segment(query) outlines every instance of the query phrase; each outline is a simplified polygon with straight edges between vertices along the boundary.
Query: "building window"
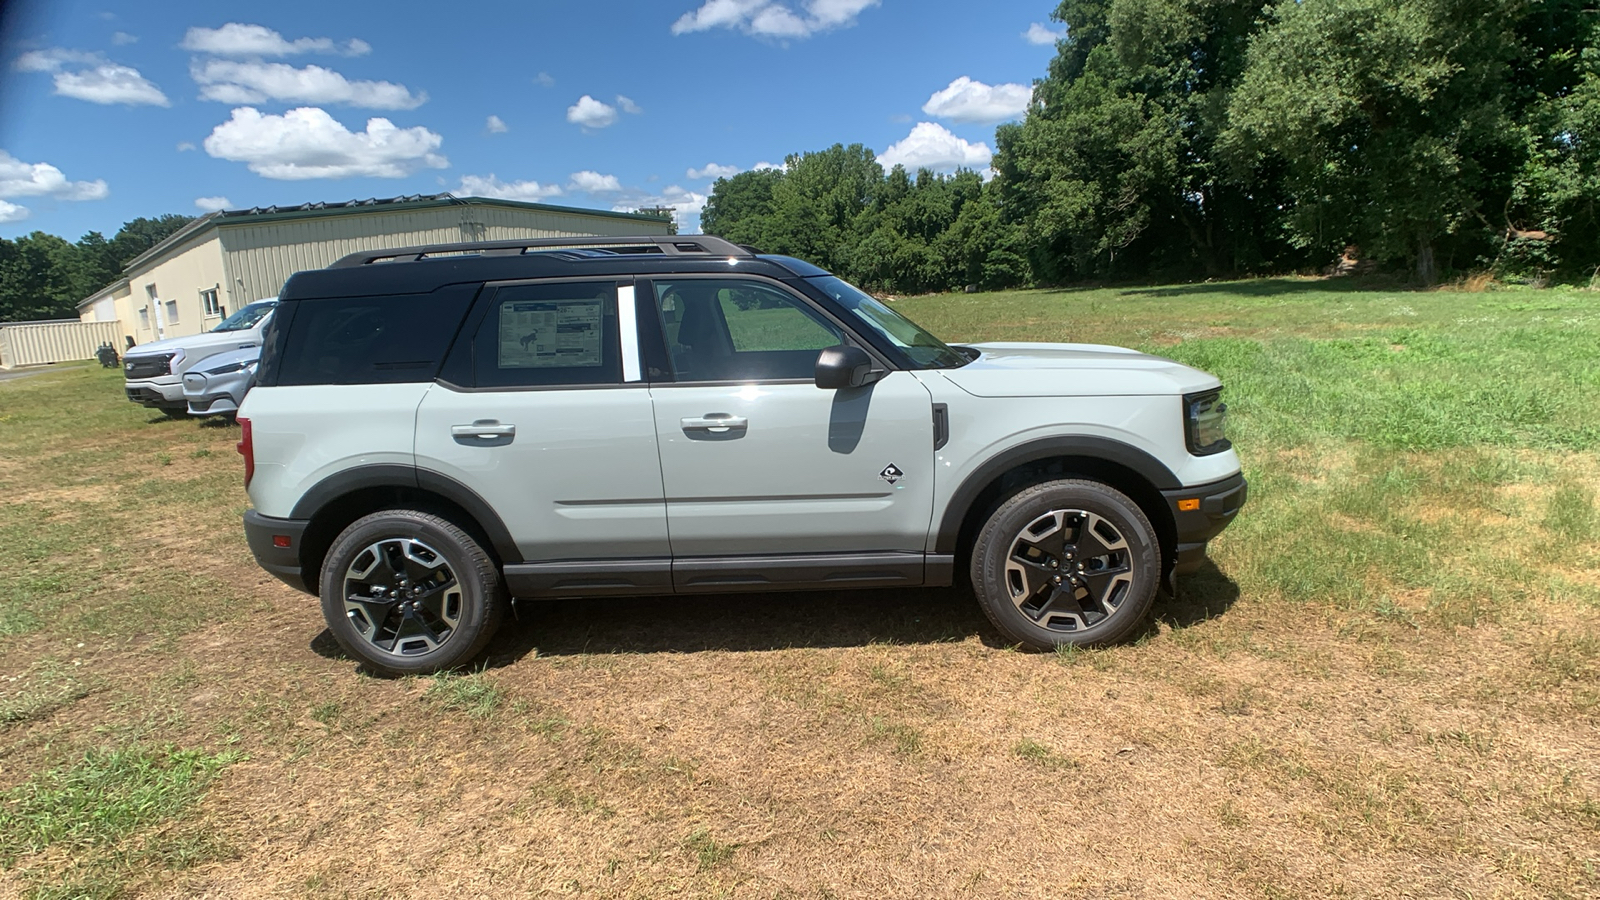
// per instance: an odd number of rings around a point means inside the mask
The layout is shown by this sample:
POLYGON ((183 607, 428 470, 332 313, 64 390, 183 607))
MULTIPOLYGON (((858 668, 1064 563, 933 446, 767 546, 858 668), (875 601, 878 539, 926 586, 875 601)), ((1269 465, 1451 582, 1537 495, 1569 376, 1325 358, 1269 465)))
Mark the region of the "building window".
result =
POLYGON ((204 310, 204 316, 208 318, 223 316, 223 309, 220 302, 218 289, 208 289, 200 292, 204 310))
POLYGON ((140 329, 147 331, 150 329, 150 312, 148 307, 140 307, 138 311, 139 313, 140 329))
POLYGON ((166 304, 166 320, 168 324, 177 324, 179 320, 178 305, 176 300, 169 300, 165 302, 166 304))

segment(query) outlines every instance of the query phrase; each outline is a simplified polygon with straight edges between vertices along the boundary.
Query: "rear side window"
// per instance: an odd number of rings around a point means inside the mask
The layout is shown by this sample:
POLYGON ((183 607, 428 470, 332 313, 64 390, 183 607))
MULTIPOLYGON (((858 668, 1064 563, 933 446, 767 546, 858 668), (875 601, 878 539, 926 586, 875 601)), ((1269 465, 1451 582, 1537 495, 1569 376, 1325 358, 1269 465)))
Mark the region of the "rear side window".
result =
POLYGON ((402 383, 432 381, 477 287, 456 285, 425 294, 298 301, 277 368, 277 385, 402 383))
POLYGON ((473 341, 475 382, 480 387, 523 387, 621 384, 622 374, 615 285, 611 282, 577 282, 511 286, 498 289, 473 341))

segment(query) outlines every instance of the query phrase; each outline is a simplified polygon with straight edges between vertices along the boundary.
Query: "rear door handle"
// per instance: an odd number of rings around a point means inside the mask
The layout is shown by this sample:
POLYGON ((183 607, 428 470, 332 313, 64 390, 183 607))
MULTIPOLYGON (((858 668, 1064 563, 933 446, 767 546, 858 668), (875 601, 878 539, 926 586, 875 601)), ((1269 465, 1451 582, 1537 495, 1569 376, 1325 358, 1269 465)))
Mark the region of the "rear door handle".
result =
POLYGON ((476 421, 469 425, 455 425, 451 427, 451 435, 459 443, 480 445, 484 444, 499 445, 510 443, 516 432, 516 425, 499 423, 498 420, 487 419, 476 421))
POLYGON ((721 434, 736 431, 745 431, 748 427, 748 419, 724 413, 710 413, 703 417, 692 417, 680 419, 683 431, 704 431, 715 434, 721 434))

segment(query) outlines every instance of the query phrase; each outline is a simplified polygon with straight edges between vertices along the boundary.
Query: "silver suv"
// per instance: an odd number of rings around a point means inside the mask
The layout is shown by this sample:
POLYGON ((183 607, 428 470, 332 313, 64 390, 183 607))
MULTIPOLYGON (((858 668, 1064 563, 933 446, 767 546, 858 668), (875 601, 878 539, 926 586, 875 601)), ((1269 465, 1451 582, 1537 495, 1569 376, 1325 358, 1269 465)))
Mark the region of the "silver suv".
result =
POLYGON ((338 643, 374 672, 423 673, 463 664, 482 652, 514 598, 560 598, 946 585, 969 577, 983 610, 1007 640, 1031 648, 1116 641, 1138 627, 1171 574, 1192 568, 1246 500, 1239 462, 1225 435, 1219 380, 1182 364, 1124 349, 1094 345, 1004 343, 948 345, 872 297, 813 265, 700 235, 447 245, 357 254, 288 280, 266 337, 255 384, 238 413, 251 509, 243 523, 259 564, 291 585, 317 595, 338 643))

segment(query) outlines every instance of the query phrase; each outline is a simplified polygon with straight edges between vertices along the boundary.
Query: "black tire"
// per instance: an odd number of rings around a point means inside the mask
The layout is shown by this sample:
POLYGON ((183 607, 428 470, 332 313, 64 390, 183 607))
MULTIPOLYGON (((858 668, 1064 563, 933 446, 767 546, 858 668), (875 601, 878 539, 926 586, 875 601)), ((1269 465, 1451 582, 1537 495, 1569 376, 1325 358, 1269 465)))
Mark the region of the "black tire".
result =
POLYGON ((503 581, 492 559, 469 534, 442 517, 413 510, 386 510, 363 517, 346 528, 330 547, 321 570, 321 602, 328 628, 343 649, 373 672, 393 676, 433 673, 465 665, 481 653, 498 628, 508 604, 503 581))
POLYGON ((974 590, 985 614, 1006 639, 1035 650, 1049 650, 1061 645, 1094 646, 1117 642, 1136 630, 1147 617, 1161 580, 1161 557, 1157 535, 1143 511, 1126 495, 1098 481, 1058 480, 1027 488, 1000 505, 986 522, 976 539, 970 569, 974 590))

